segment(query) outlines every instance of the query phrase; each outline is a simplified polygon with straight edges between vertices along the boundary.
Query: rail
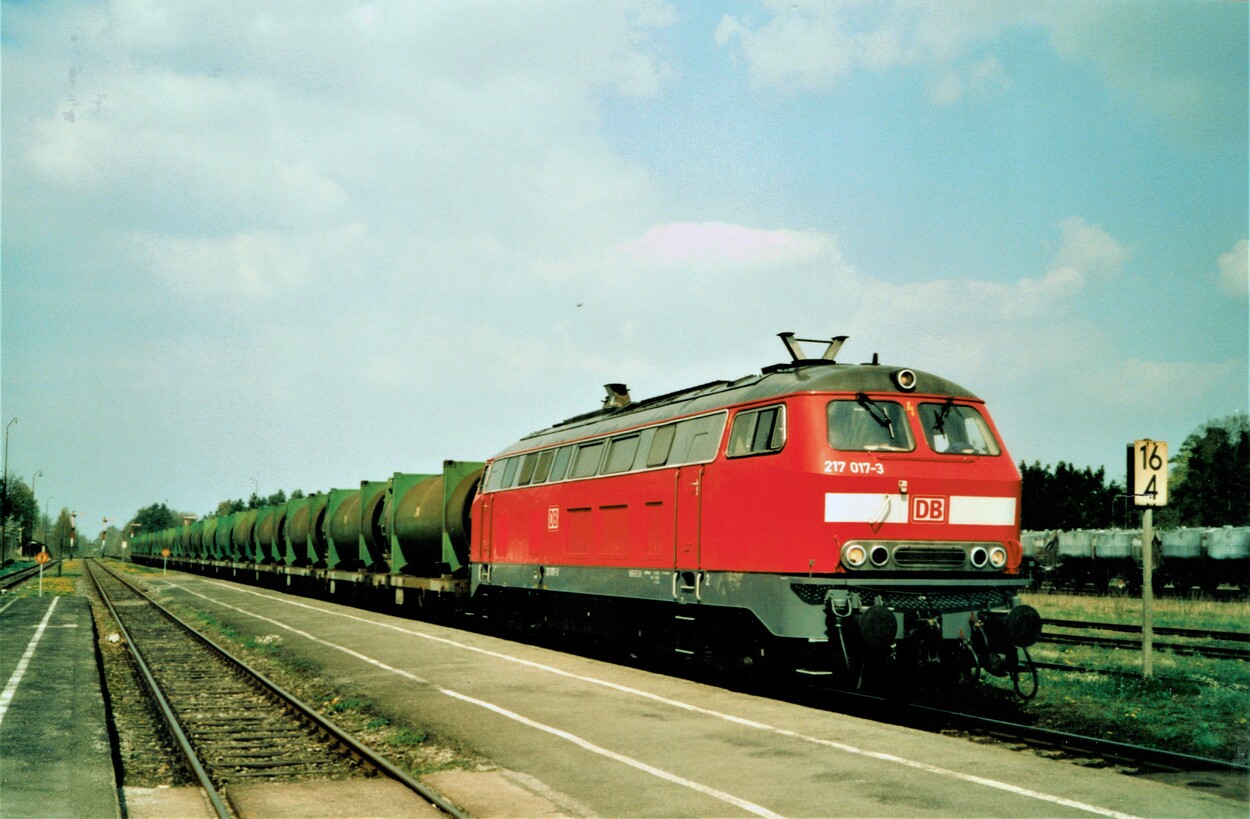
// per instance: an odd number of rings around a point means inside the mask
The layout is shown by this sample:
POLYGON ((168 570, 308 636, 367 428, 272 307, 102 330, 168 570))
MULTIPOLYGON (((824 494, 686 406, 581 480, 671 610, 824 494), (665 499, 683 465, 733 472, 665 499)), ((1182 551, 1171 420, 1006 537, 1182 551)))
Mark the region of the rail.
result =
POLYGON ((305 723, 310 723, 346 756, 400 783, 446 814, 463 819, 464 815, 459 809, 379 755, 241 660, 201 634, 120 575, 95 561, 87 561, 87 570, 101 598, 117 623, 121 634, 131 648, 135 661, 175 740, 218 816, 227 817, 231 815, 213 774, 203 762, 190 733, 159 683, 155 673, 117 611, 97 572, 114 581, 158 612, 182 633, 232 667, 270 698, 278 701, 305 723))

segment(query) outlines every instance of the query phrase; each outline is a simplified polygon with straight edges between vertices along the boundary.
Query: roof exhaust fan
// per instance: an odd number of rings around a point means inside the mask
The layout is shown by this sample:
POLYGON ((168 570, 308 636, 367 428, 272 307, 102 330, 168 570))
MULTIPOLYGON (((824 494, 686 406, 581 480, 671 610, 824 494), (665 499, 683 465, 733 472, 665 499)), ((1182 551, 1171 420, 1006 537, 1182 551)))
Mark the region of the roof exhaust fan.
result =
POLYGON ((631 403, 631 399, 626 385, 621 383, 611 383, 603 385, 607 393, 603 403, 604 409, 617 409, 625 407, 631 403))

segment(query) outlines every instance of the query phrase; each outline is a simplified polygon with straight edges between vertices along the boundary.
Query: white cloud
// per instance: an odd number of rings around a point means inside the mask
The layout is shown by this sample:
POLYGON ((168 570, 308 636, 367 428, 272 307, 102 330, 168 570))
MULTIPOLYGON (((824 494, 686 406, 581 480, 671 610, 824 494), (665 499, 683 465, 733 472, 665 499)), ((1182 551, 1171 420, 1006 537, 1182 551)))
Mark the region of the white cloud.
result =
POLYGON ((933 85, 931 95, 934 102, 939 105, 951 105, 970 95, 977 96, 988 95, 999 89, 1010 85, 1011 81, 997 59, 991 55, 969 65, 956 67, 944 72, 933 85))
POLYGON ((1061 224, 1062 242, 1052 262, 1053 267, 1070 269, 1082 274, 1105 280, 1117 277, 1132 255, 1131 250, 1097 226, 1091 225, 1081 218, 1076 216, 1066 218, 1061 224))
POLYGON ((1202 140, 1234 130, 1245 134, 1245 35, 1248 11, 1242 3, 1096 3, 1050 0, 1027 4, 979 1, 938 3, 910 0, 880 3, 857 0, 795 3, 775 0, 764 2, 762 22, 749 15, 725 15, 713 33, 716 44, 741 54, 754 87, 798 91, 831 89, 855 71, 921 70, 928 78, 932 102, 949 106, 967 97, 993 95, 1015 83, 1000 59, 1009 47, 1005 36, 1045 32, 1060 59, 1092 68, 1108 87, 1161 119, 1172 133, 1202 140))
POLYGON ((1242 239, 1229 251, 1221 255, 1218 260, 1219 275, 1218 280, 1221 288, 1232 295, 1244 297, 1250 292, 1250 262, 1248 262, 1248 243, 1247 239, 1242 239))
POLYGON ((792 90, 825 90, 833 87, 854 71, 883 71, 920 67, 931 76, 933 101, 944 106, 971 94, 990 94, 1011 83, 997 58, 983 51, 1015 13, 1002 4, 974 2, 936 4, 905 2, 889 4, 846 2, 792 4, 779 2, 765 4, 772 16, 760 24, 747 17, 724 16, 713 35, 718 46, 739 48, 755 87, 776 87, 792 90))
POLYGON ((108 242, 131 240, 159 284, 199 297, 266 294, 301 281, 333 286, 344 274, 342 247, 367 234, 372 275, 411 296, 434 276, 458 282, 527 271, 530 259, 609 243, 645 220, 654 206, 657 187, 644 167, 620 159, 598 134, 598 95, 655 95, 675 74, 650 41, 655 32, 678 19, 668 3, 642 2, 587 6, 574 13, 561 4, 519 6, 463 3, 445 9, 422 5, 271 3, 247 13, 208 2, 158 6, 136 1, 60 12, 61 27, 34 24, 34 10, 6 11, 6 34, 15 40, 13 61, 6 42, 5 187, 44 201, 15 213, 55 208, 60 217, 108 242), (10 107, 9 82, 24 88, 10 107))
POLYGON ((368 231, 363 224, 354 223, 323 232, 296 232, 249 231, 222 238, 183 237, 152 234, 134 236, 134 244, 143 249, 152 273, 175 293, 194 299, 215 298, 227 294, 233 297, 222 303, 222 314, 248 308, 273 308, 269 297, 298 295, 300 287, 312 288, 348 282, 359 272, 357 262, 368 231), (319 281, 327 270, 336 271, 338 282, 319 281))

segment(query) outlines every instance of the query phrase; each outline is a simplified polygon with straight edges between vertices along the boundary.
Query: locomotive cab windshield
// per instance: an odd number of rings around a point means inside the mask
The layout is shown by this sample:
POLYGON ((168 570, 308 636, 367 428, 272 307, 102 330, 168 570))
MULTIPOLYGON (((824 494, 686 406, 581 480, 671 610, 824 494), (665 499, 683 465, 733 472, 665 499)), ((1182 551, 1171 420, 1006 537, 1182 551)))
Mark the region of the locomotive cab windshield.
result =
POLYGON ((924 403, 920 405, 919 414, 923 430, 929 446, 934 452, 941 454, 963 454, 997 456, 1001 451, 985 419, 975 407, 955 404, 952 398, 943 403, 924 403))

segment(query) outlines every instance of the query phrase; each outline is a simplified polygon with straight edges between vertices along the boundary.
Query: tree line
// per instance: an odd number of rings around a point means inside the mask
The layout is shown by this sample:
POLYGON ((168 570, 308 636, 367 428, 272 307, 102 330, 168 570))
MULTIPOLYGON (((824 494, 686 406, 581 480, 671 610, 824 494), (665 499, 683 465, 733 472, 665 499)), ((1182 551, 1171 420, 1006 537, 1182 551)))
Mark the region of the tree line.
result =
MULTIPOLYGON (((126 526, 134 526, 144 532, 153 532, 181 525, 188 519, 193 519, 198 516, 179 512, 170 509, 166 502, 152 504, 139 510, 126 526)), ((267 496, 260 496, 254 492, 246 501, 241 498, 223 500, 217 504, 214 515, 221 516, 263 507, 277 505, 305 497, 305 493, 297 488, 289 496, 282 490, 267 496)))
POLYGON ((43 545, 54 555, 68 555, 74 533, 74 525, 69 509, 62 507, 55 521, 40 509, 31 487, 23 480, 10 475, 0 477, 0 517, 4 519, 3 542, 0 546, 0 565, 20 556, 22 545, 33 542, 43 545))
MULTIPOLYGON (((1209 421, 1190 434, 1171 456, 1169 464, 1169 504, 1155 511, 1155 525, 1159 528, 1241 526, 1250 525, 1250 420, 1244 412, 1209 421)), ((1022 530, 1136 528, 1140 520, 1130 498, 1125 496, 1125 484, 1108 481, 1104 469, 1078 468, 1061 460, 1054 468, 1021 462, 1022 488, 1022 530)))

